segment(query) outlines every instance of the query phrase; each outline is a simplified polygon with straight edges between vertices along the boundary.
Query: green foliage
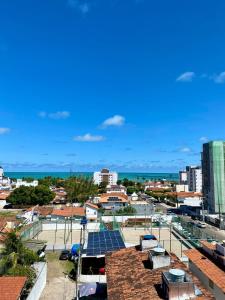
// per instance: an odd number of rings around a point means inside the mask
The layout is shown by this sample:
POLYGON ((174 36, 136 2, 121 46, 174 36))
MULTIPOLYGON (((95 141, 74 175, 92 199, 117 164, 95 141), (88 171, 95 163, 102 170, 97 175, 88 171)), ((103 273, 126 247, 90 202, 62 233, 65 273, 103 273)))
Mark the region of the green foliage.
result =
POLYGON ((39 179, 39 183, 40 185, 44 185, 48 187, 50 186, 63 187, 64 187, 65 183, 65 180, 61 178, 57 177, 57 178, 49 176, 48 176, 46 177, 45 177, 41 179, 39 179))
POLYGON ((5 242, 5 247, 2 252, 2 255, 0 261, 0 275, 22 276, 26 276, 28 278, 26 288, 30 288, 36 275, 34 270, 31 266, 33 263, 40 260, 37 254, 31 250, 26 248, 23 244, 20 238, 15 231, 11 231, 13 232, 8 233, 5 242))
POLYGON ((90 196, 94 196, 98 194, 98 186, 93 183, 93 181, 87 178, 79 177, 71 177, 66 180, 65 185, 65 189, 67 193, 67 198, 69 202, 78 202, 83 203, 87 200, 88 200, 90 196))
POLYGON ((54 199, 55 194, 52 192, 50 190, 47 186, 41 185, 36 186, 38 187, 30 187, 22 186, 18 188, 17 188, 11 193, 7 199, 7 201, 14 205, 35 205, 37 204, 42 205, 47 204, 54 199))
POLYGON ((106 193, 107 182, 101 182, 98 187, 98 192, 101 193, 99 194, 106 193))
POLYGON ((127 206, 127 207, 122 208, 116 211, 115 214, 122 215, 132 215, 136 213, 136 209, 131 206, 127 206))

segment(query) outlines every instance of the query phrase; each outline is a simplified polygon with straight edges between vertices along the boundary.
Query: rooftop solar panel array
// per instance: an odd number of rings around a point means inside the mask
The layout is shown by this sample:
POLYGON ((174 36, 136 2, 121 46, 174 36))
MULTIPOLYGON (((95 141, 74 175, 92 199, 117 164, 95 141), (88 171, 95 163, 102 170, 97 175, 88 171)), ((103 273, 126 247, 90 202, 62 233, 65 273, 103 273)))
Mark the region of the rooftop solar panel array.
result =
POLYGON ((113 231, 90 232, 88 235, 87 253, 86 251, 87 256, 92 256, 103 255, 109 252, 125 248, 125 245, 119 231, 117 230, 113 231))

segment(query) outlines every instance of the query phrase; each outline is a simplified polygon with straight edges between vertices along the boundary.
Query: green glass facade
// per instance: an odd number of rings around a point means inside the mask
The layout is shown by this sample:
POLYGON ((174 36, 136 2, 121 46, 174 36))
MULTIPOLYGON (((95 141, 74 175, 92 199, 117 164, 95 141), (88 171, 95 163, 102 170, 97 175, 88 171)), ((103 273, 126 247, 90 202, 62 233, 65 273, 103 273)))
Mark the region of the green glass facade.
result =
POLYGON ((203 183, 203 196, 207 203, 208 208, 211 213, 225 213, 225 142, 221 141, 213 141, 203 145, 202 161, 203 183))

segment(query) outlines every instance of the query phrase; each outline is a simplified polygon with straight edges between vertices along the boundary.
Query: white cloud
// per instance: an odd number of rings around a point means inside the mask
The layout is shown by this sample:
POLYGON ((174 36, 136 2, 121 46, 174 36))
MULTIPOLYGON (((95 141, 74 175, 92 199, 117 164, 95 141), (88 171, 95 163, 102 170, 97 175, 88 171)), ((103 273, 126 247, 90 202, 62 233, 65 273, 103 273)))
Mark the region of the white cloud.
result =
POLYGON ((193 72, 186 72, 184 73, 179 76, 178 77, 176 80, 176 81, 181 82, 190 82, 194 79, 195 75, 195 73, 193 72))
POLYGON ((186 153, 191 152, 191 149, 188 147, 184 147, 180 149, 180 152, 186 153))
POLYGON ((10 128, 0 127, 0 135, 2 135, 10 132, 10 128))
POLYGON ((125 118, 123 116, 119 115, 114 115, 114 116, 107 119, 102 123, 102 127, 106 128, 107 127, 112 126, 116 126, 118 127, 124 125, 125 121, 125 118))
POLYGON ((68 0, 68 5, 73 8, 79 11, 84 14, 88 13, 90 10, 90 3, 86 2, 88 1, 76 0, 68 0))
POLYGON ((38 116, 42 118, 45 118, 47 115, 47 113, 43 111, 42 111, 38 113, 38 116))
POLYGON ((223 72, 219 73, 221 74, 215 75, 212 77, 215 83, 216 83, 220 84, 225 83, 225 71, 223 72))
POLYGON ((208 138, 203 136, 203 138, 202 136, 199 140, 200 142, 205 143, 209 141, 209 139, 208 138))
POLYGON ((74 139, 75 141, 86 142, 99 142, 104 140, 104 137, 100 135, 92 135, 89 133, 86 134, 82 136, 75 136, 74 139))
POLYGON ((68 111, 59 111, 50 113, 44 112, 46 111, 42 111, 38 113, 38 116, 42 118, 46 118, 47 117, 53 119, 65 119, 69 117, 70 117, 70 112, 68 111))

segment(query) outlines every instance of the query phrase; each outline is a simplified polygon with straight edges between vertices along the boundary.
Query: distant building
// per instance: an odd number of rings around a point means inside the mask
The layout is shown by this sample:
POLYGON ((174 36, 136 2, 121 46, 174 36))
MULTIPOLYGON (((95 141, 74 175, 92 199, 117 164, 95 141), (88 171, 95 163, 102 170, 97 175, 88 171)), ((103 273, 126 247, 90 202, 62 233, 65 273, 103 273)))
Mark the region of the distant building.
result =
POLYGON ((128 196, 124 194, 114 193, 109 193, 111 194, 105 193, 107 194, 102 194, 100 198, 99 203, 105 209, 114 211, 124 207, 128 206, 129 200, 128 201, 128 196))
POLYGON ((180 185, 176 185, 176 192, 179 192, 177 193, 182 192, 189 192, 189 188, 187 184, 178 184, 180 185))
POLYGON ((107 169, 102 169, 101 172, 94 172, 93 179, 94 183, 98 185, 102 183, 106 183, 108 185, 116 185, 118 180, 118 174, 115 172, 111 172, 107 169))
POLYGON ((183 170, 184 171, 179 171, 179 183, 182 185, 186 185, 187 183, 187 172, 183 170))
POLYGON ((0 187, 3 186, 9 186, 11 181, 9 177, 4 176, 4 171, 3 167, 0 166, 0 187))
POLYGON ((187 183, 190 191, 201 193, 202 191, 202 170, 200 166, 188 166, 186 167, 187 179, 187 183))
POLYGON ((106 189, 106 192, 109 193, 122 193, 127 194, 127 190, 125 186, 121 185, 108 185, 106 189))
POLYGON ((202 160, 203 184, 203 195, 210 213, 218 213, 220 214, 225 213, 225 142, 221 141, 212 141, 207 143, 203 144, 202 160))
POLYGON ((18 188, 22 186, 30 187, 34 187, 38 186, 38 180, 34 180, 30 182, 24 181, 21 179, 17 179, 17 181, 15 183, 16 188, 18 188))

